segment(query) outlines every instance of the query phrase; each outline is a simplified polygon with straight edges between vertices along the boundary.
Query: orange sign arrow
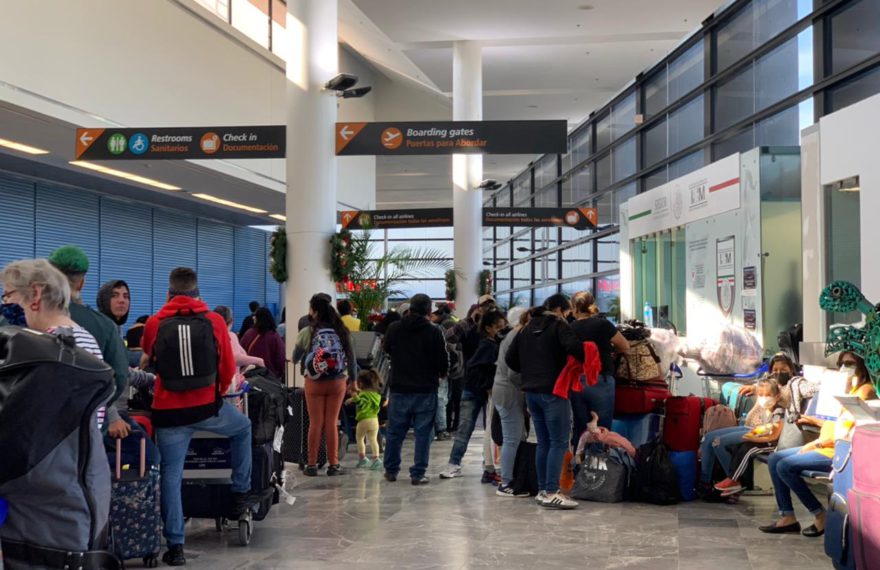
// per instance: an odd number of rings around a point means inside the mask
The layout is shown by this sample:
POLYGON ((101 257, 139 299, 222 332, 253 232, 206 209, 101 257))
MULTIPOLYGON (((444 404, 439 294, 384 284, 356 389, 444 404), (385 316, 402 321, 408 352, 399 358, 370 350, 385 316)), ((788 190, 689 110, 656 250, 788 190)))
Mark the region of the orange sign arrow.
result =
POLYGON ((368 123, 362 122, 360 123, 336 123, 336 154, 340 153, 361 131, 368 123))
POLYGON ((593 206, 589 208, 579 208, 579 209, 586 219, 591 222, 594 227, 598 226, 597 215, 597 210, 593 206))
POLYGON ((77 129, 76 134, 76 146, 75 159, 79 159, 82 155, 103 133, 105 129, 99 128, 92 129, 77 129))
POLYGON ((341 211, 341 224, 343 229, 346 229, 349 225, 358 215, 359 211, 355 210, 351 211, 351 210, 341 211))

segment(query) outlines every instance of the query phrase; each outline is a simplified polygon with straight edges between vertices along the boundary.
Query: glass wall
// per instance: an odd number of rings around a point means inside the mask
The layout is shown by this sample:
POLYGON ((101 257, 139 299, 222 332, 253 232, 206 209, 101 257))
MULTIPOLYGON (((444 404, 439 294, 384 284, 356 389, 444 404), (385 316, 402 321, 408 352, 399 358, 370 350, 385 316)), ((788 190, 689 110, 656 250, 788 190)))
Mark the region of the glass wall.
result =
MULTIPOLYGON (((497 292, 531 302, 540 301, 547 291, 594 290, 603 310, 613 309, 619 288, 617 237, 620 205, 631 197, 689 173, 725 156, 759 146, 798 145, 801 131, 826 114, 880 92, 880 0, 734 0, 705 21, 705 25, 570 133, 568 154, 541 157, 493 196, 499 203, 596 207, 599 227, 592 230, 511 231, 516 240, 495 242, 497 292)), ((683 244, 674 231, 634 252, 634 261, 654 268, 654 277, 638 285, 639 307, 647 300, 677 326, 684 327, 683 244)))

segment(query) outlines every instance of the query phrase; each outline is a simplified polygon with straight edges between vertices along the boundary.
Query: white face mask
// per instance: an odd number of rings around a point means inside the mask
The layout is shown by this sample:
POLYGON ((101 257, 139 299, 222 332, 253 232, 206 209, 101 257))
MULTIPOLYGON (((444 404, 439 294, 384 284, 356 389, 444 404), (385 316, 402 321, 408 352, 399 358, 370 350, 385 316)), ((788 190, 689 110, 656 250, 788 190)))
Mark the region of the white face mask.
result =
POLYGON ((854 376, 856 373, 856 368, 853 366, 844 366, 842 365, 839 370, 841 372, 846 374, 848 378, 854 376))
POLYGON ((771 408, 775 403, 775 398, 767 396, 762 396, 757 398, 757 404, 761 407, 767 409, 771 408))

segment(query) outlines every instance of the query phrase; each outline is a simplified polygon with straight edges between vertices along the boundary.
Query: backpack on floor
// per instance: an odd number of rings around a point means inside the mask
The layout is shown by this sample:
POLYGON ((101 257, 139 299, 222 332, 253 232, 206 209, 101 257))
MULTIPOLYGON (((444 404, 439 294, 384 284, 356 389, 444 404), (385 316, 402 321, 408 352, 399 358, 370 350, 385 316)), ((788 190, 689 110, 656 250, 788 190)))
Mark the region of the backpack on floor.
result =
POLYGON ((187 313, 179 311, 175 316, 162 319, 159 324, 152 354, 152 365, 161 379, 162 387, 170 392, 182 392, 214 386, 217 382, 218 352, 212 323, 205 313, 187 313))
POLYGON ((313 331, 310 350, 306 355, 304 361, 305 376, 312 379, 330 379, 337 378, 346 372, 348 364, 348 357, 342 341, 334 329, 330 328, 321 328, 313 331))
POLYGON ((49 335, 17 327, 0 327, 0 439, 0 495, 8 501, 8 518, 0 530, 4 565, 7 570, 36 567, 115 568, 116 558, 106 551, 111 489, 110 474, 102 436, 97 424, 96 410, 110 399, 114 389, 112 368, 76 345, 73 337, 49 335))
POLYGON ((637 452, 636 469, 634 476, 634 496, 637 501, 661 505, 671 505, 677 503, 681 500, 676 469, 670 458, 666 445, 661 440, 655 440, 640 447, 637 452))
POLYGON ((710 407, 704 413, 702 425, 702 431, 704 435, 716 430, 731 427, 737 426, 737 420, 733 411, 728 407, 722 404, 718 404, 710 407))

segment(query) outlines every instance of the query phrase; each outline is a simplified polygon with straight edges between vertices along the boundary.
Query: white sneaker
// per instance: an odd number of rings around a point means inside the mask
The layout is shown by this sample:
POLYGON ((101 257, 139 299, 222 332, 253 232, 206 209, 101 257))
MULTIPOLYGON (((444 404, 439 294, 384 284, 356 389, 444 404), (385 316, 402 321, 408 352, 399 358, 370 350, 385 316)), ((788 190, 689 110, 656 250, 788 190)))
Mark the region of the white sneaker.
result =
POLYGON ((446 470, 440 473, 440 478, 445 479, 450 479, 462 476, 462 466, 458 465, 449 464, 446 470))
POLYGON ((539 504, 542 504, 544 500, 548 497, 548 493, 545 491, 539 491, 539 492, 534 498, 535 502, 539 504))
POLYGON ((559 492, 545 496, 547 497, 540 503, 542 507, 554 509, 567 510, 578 508, 578 503, 559 492))

